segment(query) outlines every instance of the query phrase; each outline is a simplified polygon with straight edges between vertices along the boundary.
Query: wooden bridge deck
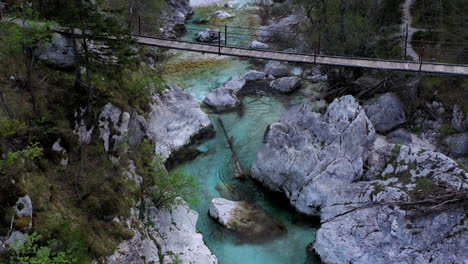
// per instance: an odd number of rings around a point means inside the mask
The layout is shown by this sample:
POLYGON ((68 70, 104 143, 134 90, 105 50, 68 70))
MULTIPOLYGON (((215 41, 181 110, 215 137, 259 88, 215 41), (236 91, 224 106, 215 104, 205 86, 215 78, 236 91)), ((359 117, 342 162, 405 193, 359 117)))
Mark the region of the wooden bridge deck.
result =
POLYGON ((161 39, 135 36, 136 41, 140 44, 167 48, 206 53, 218 54, 230 56, 245 57, 261 59, 307 63, 313 63, 327 65, 368 68, 387 70, 408 71, 441 74, 468 75, 468 65, 454 64, 447 64, 426 62, 420 63, 421 62, 401 61, 376 59, 345 57, 321 55, 314 57, 314 55, 300 54, 280 52, 264 50, 255 50, 233 47, 218 46, 210 44, 189 42, 174 40, 161 39))

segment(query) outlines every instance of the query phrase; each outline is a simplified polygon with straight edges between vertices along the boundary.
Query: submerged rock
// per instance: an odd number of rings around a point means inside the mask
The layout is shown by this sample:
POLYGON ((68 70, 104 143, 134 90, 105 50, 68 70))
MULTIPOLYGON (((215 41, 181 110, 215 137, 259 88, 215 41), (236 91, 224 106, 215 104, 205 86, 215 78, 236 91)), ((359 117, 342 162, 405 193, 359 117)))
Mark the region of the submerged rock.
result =
POLYGON ((284 93, 291 93, 295 90, 300 87, 301 83, 301 79, 297 77, 284 77, 270 82, 270 87, 275 90, 284 93))
POLYGON ((286 64, 276 61, 270 61, 266 64, 265 69, 265 73, 267 76, 271 75, 275 77, 284 77, 289 75, 289 68, 286 64))
POLYGON ((468 239, 466 213, 462 207, 448 207, 425 214, 421 214, 424 204, 416 206, 406 206, 401 203, 418 201, 438 194, 445 195, 454 191, 468 190, 468 174, 458 167, 457 163, 440 153, 403 146, 396 152, 393 148, 394 160, 387 165, 379 180, 353 183, 331 190, 321 212, 322 225, 317 233, 314 249, 325 263, 461 263, 468 258, 468 251, 464 250, 468 239))
POLYGON ((362 175, 366 151, 375 139, 375 132, 372 124, 363 110, 352 96, 346 96, 334 100, 324 115, 313 112, 313 106, 305 104, 293 106, 282 116, 281 121, 270 125, 265 134, 264 143, 261 147, 252 166, 252 177, 259 181, 271 190, 283 192, 298 211, 311 215, 318 214, 320 208, 325 203, 327 193, 341 185, 348 184, 359 179, 362 175))
POLYGON ((407 121, 405 112, 403 104, 398 97, 398 96, 392 93, 386 93, 366 103, 365 107, 366 113, 369 118, 372 122, 376 130, 380 132, 385 132, 390 130, 406 122, 407 121))
POLYGON ((241 201, 241 202, 232 201, 221 198, 216 198, 212 200, 209 212, 210 216, 217 220, 221 224, 227 228, 234 231, 238 237, 243 242, 251 242, 255 243, 266 242, 283 234, 286 232, 285 227, 259 207, 253 204, 241 201))
POLYGON ((203 102, 207 105, 219 111, 225 110, 236 107, 240 103, 236 95, 236 93, 242 89, 246 85, 246 80, 239 76, 234 76, 229 79, 221 86, 212 91, 208 96, 206 96, 203 102))
POLYGON ((269 49, 270 47, 266 44, 262 42, 255 40, 250 44, 250 48, 253 49, 269 49))
POLYGON ((163 92, 159 95, 154 96, 154 103, 151 104, 151 111, 148 118, 147 135, 152 141, 156 149, 156 153, 161 155, 165 160, 175 151, 190 143, 191 139, 206 129, 212 126, 207 114, 202 111, 200 107, 200 103, 190 94, 185 92, 179 87, 172 83, 168 83, 169 89, 163 92))

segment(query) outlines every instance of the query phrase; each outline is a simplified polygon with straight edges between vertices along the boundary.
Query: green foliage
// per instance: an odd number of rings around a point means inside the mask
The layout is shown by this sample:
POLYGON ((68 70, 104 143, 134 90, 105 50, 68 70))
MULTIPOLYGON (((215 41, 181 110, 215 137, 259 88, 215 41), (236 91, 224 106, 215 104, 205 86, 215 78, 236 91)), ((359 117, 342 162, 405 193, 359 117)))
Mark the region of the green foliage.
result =
POLYGON ((43 150, 41 147, 38 147, 38 143, 35 143, 29 148, 13 152, 6 153, 6 158, 0 160, 0 174, 14 174, 27 166, 29 162, 30 162, 41 155, 43 150))
POLYGON ((18 134, 19 133, 26 129, 26 125, 25 123, 18 120, 6 118, 4 117, 5 118, 0 118, 0 137, 6 137, 18 134))
POLYGON ((40 243, 42 236, 36 233, 30 235, 26 235, 24 243, 18 242, 13 244, 12 249, 12 254, 9 260, 9 264, 67 264, 78 263, 77 258, 73 257, 71 250, 66 250, 64 251, 55 249, 53 243, 54 241, 49 241, 47 246, 41 246, 40 243))
POLYGON ((322 49, 329 54, 339 54, 365 56, 395 56, 395 52, 400 59, 399 49, 387 51, 390 45, 397 47, 400 46, 398 42, 379 41, 376 36, 386 35, 390 36, 398 31, 401 15, 401 7, 402 0, 367 1, 359 0, 297 0, 303 5, 303 9, 309 20, 303 27, 303 31, 305 31, 310 43, 318 41, 320 36, 322 49))
POLYGON ((442 138, 444 138, 450 135, 457 133, 457 131, 449 124, 443 123, 445 124, 442 124, 439 130, 440 136, 442 138))

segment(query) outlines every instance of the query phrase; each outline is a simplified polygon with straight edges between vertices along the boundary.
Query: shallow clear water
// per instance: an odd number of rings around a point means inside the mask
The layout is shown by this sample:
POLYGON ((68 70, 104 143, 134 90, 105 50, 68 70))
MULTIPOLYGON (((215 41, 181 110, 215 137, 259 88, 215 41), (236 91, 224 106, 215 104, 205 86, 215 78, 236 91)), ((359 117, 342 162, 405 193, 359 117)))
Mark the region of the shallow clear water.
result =
MULTIPOLYGON (((258 244, 241 243, 233 233, 228 232, 207 214, 212 200, 227 194, 218 192, 217 187, 222 181, 221 176, 233 177, 234 173, 232 158, 225 136, 221 129, 218 118, 222 119, 230 137, 233 137, 235 148, 243 168, 249 170, 261 144, 266 127, 270 124, 278 121, 286 109, 293 104, 305 102, 314 103, 307 98, 314 98, 320 85, 315 84, 307 85, 298 92, 290 96, 248 96, 243 98, 241 111, 209 115, 216 131, 215 137, 201 143, 196 148, 203 152, 195 159, 184 163, 175 168, 195 176, 200 184, 199 197, 199 205, 191 206, 199 212, 198 229, 204 236, 204 240, 213 253, 217 256, 221 264, 282 264, 286 263, 303 264, 307 262, 306 251, 306 246, 315 239, 316 228, 308 221, 294 212, 280 194, 272 194, 249 180, 237 185, 249 194, 248 200, 260 206, 270 214, 279 220, 287 229, 287 233, 280 237, 266 243, 258 244)), ((216 88, 229 78, 236 75, 242 75, 252 67, 247 60, 209 55, 197 55, 185 52, 180 52, 172 59, 172 63, 181 65, 187 60, 197 61, 193 68, 189 67, 181 71, 175 71, 165 76, 166 80, 170 80, 183 87, 201 101, 212 90, 216 88)), ((202 25, 194 25, 193 21, 207 16, 214 8, 198 8, 191 21, 190 27, 206 28, 202 25)), ((243 19, 249 16, 236 8, 236 17, 230 22, 241 25, 243 19)), ((249 0, 239 0, 240 4, 246 4, 249 0)), ((240 41, 248 42, 252 39, 244 39, 240 41)), ((184 38, 194 37, 188 34, 184 38)))

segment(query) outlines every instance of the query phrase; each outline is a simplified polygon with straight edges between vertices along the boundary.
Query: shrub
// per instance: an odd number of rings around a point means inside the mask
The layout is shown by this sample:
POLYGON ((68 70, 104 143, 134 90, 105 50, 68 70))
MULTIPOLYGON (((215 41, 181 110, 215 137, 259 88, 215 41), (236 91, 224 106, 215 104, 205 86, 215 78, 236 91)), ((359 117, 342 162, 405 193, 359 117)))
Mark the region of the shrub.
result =
POLYGON ((24 243, 18 242, 14 243, 12 247, 12 253, 9 259, 9 264, 63 264, 67 264, 78 263, 77 258, 73 257, 70 250, 63 251, 55 249, 52 245, 56 241, 49 241, 47 246, 41 246, 40 243, 42 236, 36 233, 26 236, 24 243))

